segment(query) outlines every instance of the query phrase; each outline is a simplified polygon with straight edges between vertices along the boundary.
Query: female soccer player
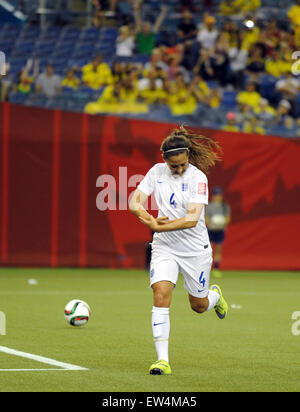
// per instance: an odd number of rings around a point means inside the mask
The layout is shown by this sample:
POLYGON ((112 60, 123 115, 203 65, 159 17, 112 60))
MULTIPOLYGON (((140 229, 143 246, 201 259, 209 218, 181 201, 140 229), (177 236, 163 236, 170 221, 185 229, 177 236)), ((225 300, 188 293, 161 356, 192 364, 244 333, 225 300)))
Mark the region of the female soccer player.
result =
POLYGON ((149 369, 150 374, 166 375, 171 374, 171 368, 169 364, 168 345, 170 328, 169 311, 173 289, 181 272, 184 277, 184 286, 188 293, 189 301, 192 309, 200 314, 213 308, 220 319, 224 319, 227 313, 228 306, 222 295, 220 287, 214 284, 209 290, 210 273, 212 262, 212 253, 204 218, 204 207, 208 202, 208 195, 207 178, 204 173, 219 160, 220 147, 210 138, 189 133, 185 128, 176 129, 162 142, 161 149, 165 163, 159 163, 153 166, 139 185, 130 202, 129 210, 154 232, 152 247, 152 255, 150 269, 150 282, 154 295, 152 314, 152 329, 158 360, 149 369), (158 218, 154 218, 142 206, 153 191, 159 209, 158 218))

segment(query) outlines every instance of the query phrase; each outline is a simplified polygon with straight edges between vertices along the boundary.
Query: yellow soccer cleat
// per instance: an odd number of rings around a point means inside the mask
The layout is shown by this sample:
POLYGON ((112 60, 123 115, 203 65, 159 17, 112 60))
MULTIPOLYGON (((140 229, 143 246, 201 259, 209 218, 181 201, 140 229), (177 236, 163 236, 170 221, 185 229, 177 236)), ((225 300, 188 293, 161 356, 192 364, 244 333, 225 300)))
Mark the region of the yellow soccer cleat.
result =
POLYGON ((216 292, 220 295, 220 297, 215 307, 214 308, 217 315, 220 319, 224 319, 227 314, 228 310, 228 305, 224 298, 222 294, 221 288, 217 285, 212 285, 210 289, 216 292))
POLYGON ((170 366, 167 362, 163 360, 160 360, 152 364, 149 370, 149 373, 153 375, 171 375, 172 371, 170 366))

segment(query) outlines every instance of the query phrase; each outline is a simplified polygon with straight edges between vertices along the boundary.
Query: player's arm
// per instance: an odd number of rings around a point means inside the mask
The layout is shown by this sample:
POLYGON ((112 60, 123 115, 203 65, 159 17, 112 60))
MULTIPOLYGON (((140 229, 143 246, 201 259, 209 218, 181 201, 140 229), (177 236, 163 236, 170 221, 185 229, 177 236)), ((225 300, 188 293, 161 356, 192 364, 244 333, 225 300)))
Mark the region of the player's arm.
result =
POLYGON ((139 218, 149 219, 151 215, 147 212, 143 206, 143 205, 146 201, 148 199, 148 195, 147 195, 138 189, 136 189, 130 201, 129 205, 129 209, 131 213, 132 213, 139 218))
POLYGON ((158 232, 162 232, 180 230, 192 228, 196 226, 197 224, 204 206, 203 204, 197 203, 189 203, 187 213, 184 217, 172 220, 166 220, 163 222, 158 222, 150 215, 147 217, 140 217, 140 220, 145 224, 153 231, 158 232))

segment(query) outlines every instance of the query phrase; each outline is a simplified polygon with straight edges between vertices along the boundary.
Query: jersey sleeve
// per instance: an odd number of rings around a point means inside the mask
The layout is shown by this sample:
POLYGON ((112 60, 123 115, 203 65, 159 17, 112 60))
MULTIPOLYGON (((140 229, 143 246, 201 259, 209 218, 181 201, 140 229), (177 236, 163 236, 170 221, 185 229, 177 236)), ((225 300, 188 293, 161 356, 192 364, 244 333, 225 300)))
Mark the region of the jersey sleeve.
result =
POLYGON ((154 190, 155 179, 155 175, 156 165, 155 165, 148 171, 144 178, 140 183, 137 188, 137 189, 141 191, 147 195, 150 196, 154 190))
POLYGON ((208 182, 206 177, 203 173, 203 175, 196 176, 191 185, 189 203, 199 203, 207 205, 208 203, 208 182))

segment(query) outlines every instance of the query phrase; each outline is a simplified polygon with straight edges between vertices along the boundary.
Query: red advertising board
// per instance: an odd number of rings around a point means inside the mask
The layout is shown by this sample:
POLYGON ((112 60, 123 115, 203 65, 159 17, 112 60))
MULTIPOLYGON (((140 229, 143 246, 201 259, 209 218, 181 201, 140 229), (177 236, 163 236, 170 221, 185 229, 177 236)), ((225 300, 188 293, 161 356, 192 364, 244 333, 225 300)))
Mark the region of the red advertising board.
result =
MULTIPOLYGON (((176 125, 108 116, 91 116, 84 114, 19 106, 6 103, 0 105, 0 265, 29 266, 121 267, 143 268, 145 263, 145 244, 152 238, 149 230, 127 211, 128 198, 142 177, 156 163, 162 161, 159 149, 162 140, 176 125)), ((227 231, 222 269, 300 269, 299 239, 300 225, 300 141, 275 137, 227 132, 197 128, 192 129, 213 138, 223 147, 223 161, 212 169, 208 176, 209 188, 219 184, 223 188, 226 202, 231 205, 232 221, 227 231)), ((148 204, 155 214, 155 201, 148 204)))

